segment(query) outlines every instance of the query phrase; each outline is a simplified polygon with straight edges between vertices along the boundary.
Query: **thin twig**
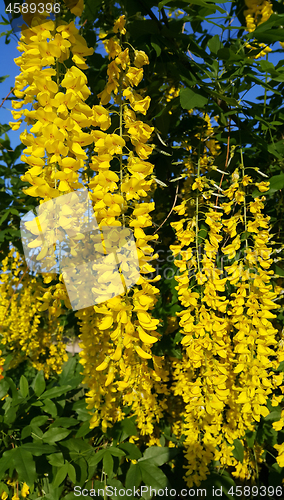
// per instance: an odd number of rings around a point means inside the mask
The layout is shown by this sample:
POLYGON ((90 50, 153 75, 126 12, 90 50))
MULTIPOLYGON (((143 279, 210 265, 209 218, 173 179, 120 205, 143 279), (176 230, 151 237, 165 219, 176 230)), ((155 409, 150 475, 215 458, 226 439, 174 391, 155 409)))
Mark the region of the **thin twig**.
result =
MULTIPOLYGON (((226 157, 225 166, 224 170, 226 171, 228 164, 229 157, 230 143, 230 123, 231 121, 229 117, 228 133, 227 148, 227 152, 226 157)), ((219 186, 219 188, 221 188, 225 173, 225 171, 222 175, 219 186)), ((219 196, 218 194, 216 201, 216 207, 218 206, 218 200, 219 196)), ((217 208, 215 208, 215 213, 217 209, 217 208)))
POLYGON ((177 186, 175 196, 174 202, 172 207, 169 213, 166 218, 162 223, 156 230, 153 234, 153 235, 157 233, 159 230, 164 224, 170 216, 173 211, 174 208, 176 204, 178 194, 179 184, 177 184, 177 186))
MULTIPOLYGON (((188 48, 187 52, 192 60, 194 61, 194 59, 189 49, 188 48)), ((182 29, 182 33, 184 33, 185 25, 187 23, 184 23, 182 29)))
POLYGON ((0 109, 2 107, 5 101, 14 90, 15 88, 14 86, 3 100, 1 104, 0 105, 0 109))

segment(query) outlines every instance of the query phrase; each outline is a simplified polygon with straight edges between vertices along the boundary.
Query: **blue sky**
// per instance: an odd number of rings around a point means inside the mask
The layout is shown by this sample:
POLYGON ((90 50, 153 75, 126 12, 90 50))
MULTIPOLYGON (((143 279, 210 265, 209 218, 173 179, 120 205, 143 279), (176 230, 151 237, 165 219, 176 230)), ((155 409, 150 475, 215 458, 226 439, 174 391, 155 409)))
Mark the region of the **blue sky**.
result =
MULTIPOLYGON (((17 38, 19 34, 18 32, 17 35, 12 35, 10 44, 6 45, 5 42, 5 35, 0 38, 1 70, 2 70, 0 76, 9 75, 9 76, 1 85, 1 90, 0 94, 1 102, 9 92, 14 85, 14 78, 19 74, 19 69, 14 62, 15 58, 19 57, 20 54, 17 49, 17 38)), ((13 121, 10 111, 11 105, 10 101, 7 100, 0 110, 0 123, 4 124, 13 121)), ((19 143, 19 134, 25 129, 25 125, 22 125, 18 131, 10 131, 8 134, 10 138, 12 148, 16 147, 19 143)), ((254 101, 259 94, 264 92, 260 87, 253 87, 246 96, 246 99, 254 101)), ((207 23, 207 28, 210 34, 221 34, 221 29, 216 26, 207 23)), ((269 56, 269 60, 275 64, 283 57, 283 54, 277 53, 269 56)), ((0 0, 0 14, 7 18, 5 11, 5 5, 3 0, 0 0)), ((217 12, 211 19, 218 23, 222 23, 222 20, 217 17, 224 17, 224 14, 220 14, 217 12)), ((226 2, 221 5, 225 10, 229 11, 230 7, 230 2, 226 2)), ((6 31, 9 27, 1 25, 0 28, 0 34, 6 31)), ((232 25, 238 27, 238 20, 233 20, 232 25)), ((158 17, 158 9, 155 9, 155 13, 158 17)))
MULTIPOLYGON (((5 45, 5 36, 0 37, 0 44, 1 76, 10 75, 4 82, 0 84, 0 94, 1 102, 9 92, 14 85, 15 78, 19 73, 19 69, 14 62, 14 59, 20 55, 17 49, 17 40, 14 34, 9 45, 5 45)), ((14 120, 9 110, 11 106, 9 101, 7 100, 0 109, 0 123, 4 124, 14 120)), ((19 145, 19 131, 8 134, 11 140, 12 147, 19 145)), ((0 0, 0 14, 7 18, 4 10, 5 6, 3 0, 0 0)), ((0 28, 0 34, 7 31, 10 27, 1 25, 0 28)))

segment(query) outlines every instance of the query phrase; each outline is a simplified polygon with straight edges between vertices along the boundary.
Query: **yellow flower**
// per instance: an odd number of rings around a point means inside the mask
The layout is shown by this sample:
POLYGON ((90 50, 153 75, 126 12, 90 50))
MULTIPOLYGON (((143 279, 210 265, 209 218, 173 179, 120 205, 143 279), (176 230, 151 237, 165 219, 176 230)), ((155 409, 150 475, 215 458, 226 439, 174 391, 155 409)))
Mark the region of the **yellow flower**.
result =
POLYGON ((125 17, 123 14, 122 17, 121 15, 115 23, 113 29, 114 33, 118 33, 119 30, 121 34, 125 34, 126 32, 125 26, 124 28, 126 22, 125 17))
POLYGON ((106 51, 109 55, 109 59, 113 59, 121 53, 121 48, 118 42, 112 38, 111 38, 105 42, 104 43, 106 51))
POLYGON ((141 121, 132 121, 128 123, 127 122, 126 126, 131 137, 131 141, 133 145, 137 145, 139 143, 146 143, 149 139, 154 131, 154 127, 150 127, 149 125, 145 124, 141 121))
POLYGON ((135 50, 134 56, 134 64, 137 68, 141 68, 143 65, 148 64, 149 64, 149 60, 148 57, 144 51, 139 51, 135 50))
POLYGON ((270 182, 265 182, 263 181, 259 183, 255 183, 255 184, 258 188, 259 191, 262 192, 268 191, 270 188, 270 182))
POLYGON ((250 176, 246 175, 244 175, 242 179, 242 184, 245 186, 249 185, 248 184, 252 182, 252 178, 250 176))
POLYGON ((197 177, 195 180, 195 181, 192 186, 192 190, 198 189, 198 190, 202 192, 206 183, 207 180, 206 177, 197 177))
POLYGON ((128 48, 123 51, 124 52, 120 51, 119 55, 115 58, 115 62, 118 66, 119 64, 124 71, 130 63, 129 54, 129 50, 128 48))
POLYGON ((138 155, 142 160, 146 160, 151 154, 153 150, 153 147, 149 145, 141 143, 138 143, 135 148, 136 151, 138 155))
POLYGON ((29 493, 29 487, 24 481, 24 483, 21 490, 21 496, 25 498, 29 493))
POLYGON ((139 69, 134 67, 130 67, 127 72, 126 75, 130 84, 130 85, 134 86, 133 85, 137 86, 141 81, 143 77, 143 69, 141 68, 139 69))
POLYGON ((99 126, 101 130, 106 130, 110 127, 111 123, 109 112, 101 105, 94 105, 92 109, 93 112, 92 123, 95 126, 99 126))
POLYGON ((136 111, 140 112, 145 115, 150 105, 150 102, 151 100, 149 96, 147 96, 144 98, 142 98, 142 96, 138 94, 134 93, 132 102, 130 101, 131 106, 136 113, 136 111))
POLYGON ((275 444, 277 445, 274 445, 274 448, 278 451, 278 455, 276 459, 278 464, 280 467, 284 467, 284 443, 280 444, 282 445, 275 444))

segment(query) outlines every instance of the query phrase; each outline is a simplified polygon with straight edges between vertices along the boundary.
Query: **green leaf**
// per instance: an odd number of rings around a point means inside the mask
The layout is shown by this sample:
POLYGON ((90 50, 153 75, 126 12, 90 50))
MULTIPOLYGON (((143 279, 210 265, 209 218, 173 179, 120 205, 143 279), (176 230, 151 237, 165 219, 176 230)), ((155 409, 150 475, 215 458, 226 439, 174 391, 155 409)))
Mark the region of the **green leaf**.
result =
POLYGON ((7 209, 2 216, 0 220, 0 225, 7 219, 10 213, 9 209, 7 209))
POLYGON ((284 361, 282 361, 279 365, 278 369, 277 370, 277 371, 284 372, 284 361))
POLYGON ((87 421, 82 424, 77 432, 75 437, 77 438, 84 437, 90 432, 91 432, 90 425, 89 421, 87 421))
POLYGON ((58 453, 55 453, 51 455, 47 456, 47 459, 50 464, 56 467, 60 467, 64 465, 65 461, 62 452, 58 453))
POLYGON ((125 486, 127 490, 128 488, 132 490, 133 490, 135 486, 137 489, 140 485, 142 479, 141 472, 139 465, 131 463, 126 475, 126 479, 125 486))
POLYGON ((39 371, 36 376, 32 385, 33 388, 36 395, 37 396, 39 397, 44 391, 46 386, 45 382, 44 375, 43 371, 39 371))
POLYGON ((6 124, 0 124, 0 136, 9 131, 10 130, 10 126, 6 124))
POLYGON ((21 481, 26 482, 29 487, 32 487, 37 477, 35 463, 33 459, 32 453, 23 448, 23 446, 19 446, 21 447, 15 448, 13 459, 14 459, 14 465, 16 470, 18 474, 18 479, 21 481))
POLYGON ((59 417, 61 418, 57 418, 51 425, 50 428, 55 427, 62 427, 66 428, 74 426, 78 424, 77 420, 75 418, 67 417, 59 417))
POLYGON ((31 425, 41 426, 45 424, 49 417, 45 415, 41 416, 38 416, 33 418, 30 422, 31 425))
POLYGON ((103 457, 103 468, 105 472, 109 478, 112 478, 113 474, 113 459, 111 454, 109 450, 107 449, 104 454, 103 457))
POLYGON ((274 463, 271 468, 270 470, 268 484, 275 487, 276 488, 282 483, 283 475, 283 468, 282 468, 276 463, 274 463))
POLYGON ((5 483, 1 482, 0 483, 0 493, 1 495, 4 491, 7 495, 7 499, 9 495, 9 489, 7 485, 5 483))
POLYGON ((48 390, 41 395, 41 399, 46 399, 55 398, 61 396, 62 394, 66 394, 71 387, 70 385, 63 385, 65 386, 58 387, 54 387, 48 390))
POLYGON ((27 437, 31 436, 31 435, 33 431, 33 430, 31 425, 28 425, 24 427, 21 432, 21 439, 23 440, 27 437))
POLYGON ((161 48, 157 43, 153 42, 151 42, 151 44, 155 51, 156 51, 157 57, 159 57, 161 53, 161 48))
POLYGON ((87 409, 86 408, 86 404, 85 400, 79 400, 74 403, 72 407, 72 410, 76 412, 78 416, 78 420, 83 421, 90 421, 90 415, 87 409))
POLYGON ((189 110, 190 109, 198 108, 202 108, 207 104, 208 100, 207 98, 203 96, 199 93, 188 88, 184 88, 186 89, 181 89, 180 94, 180 103, 183 109, 189 110))
POLYGON ((70 453, 70 456, 73 461, 74 467, 76 472, 76 476, 77 484, 81 486, 83 486, 85 483, 88 477, 90 478, 94 476, 95 468, 90 468, 85 458, 81 457, 76 457, 74 460, 70 453))
POLYGON ((140 463, 145 460, 150 459, 151 463, 157 466, 160 466, 167 462, 169 462, 173 457, 177 455, 178 452, 179 451, 173 448, 163 447, 154 446, 152 447, 147 448, 143 455, 143 457, 139 459, 139 463, 140 463))
POLYGON ((266 60, 262 60, 258 61, 258 63, 261 67, 262 71, 266 71, 270 72, 271 71, 275 71, 275 67, 273 63, 266 60))
POLYGON ((264 418, 265 421, 276 421, 280 420, 281 416, 281 409, 280 407, 278 411, 276 410, 271 412, 265 417, 264 418))
POLYGON ((76 472, 74 466, 70 463, 68 463, 68 475, 71 481, 75 486, 76 483, 76 472))
POLYGON ((111 446, 108 450, 111 454, 112 455, 118 457, 125 456, 125 452, 121 449, 111 446))
POLYGON ((146 460, 142 462, 140 460, 138 463, 143 481, 144 481, 145 485, 150 486, 153 488, 162 489, 166 488, 169 484, 166 475, 156 466, 151 463, 151 460, 146 460))
POLYGON ((275 29, 271 30, 270 28, 265 32, 260 32, 259 26, 258 28, 257 27, 253 32, 249 38, 253 38, 262 43, 269 44, 267 45, 272 44, 279 41, 284 41, 284 36, 283 29, 275 29))
MULTIPOLYGON (((182 0, 180 1, 187 4, 191 4, 200 6, 205 7, 210 11, 213 13, 217 10, 222 13, 227 13, 220 6, 216 5, 209 5, 211 4, 215 4, 215 0, 191 0, 189 3, 188 0, 182 0)), ((164 6, 169 4, 175 0, 161 0, 158 5, 159 9, 160 9, 164 6)))
MULTIPOLYGON (((45 403, 42 407, 43 410, 48 413, 54 418, 57 416, 57 409, 55 404, 49 399, 45 399, 44 402, 45 403)), ((43 404, 39 401, 38 403, 41 403, 41 405, 43 404)))
POLYGON ((120 442, 124 441, 126 439, 131 436, 136 436, 137 434, 137 430, 132 418, 125 418, 119 423, 121 424, 122 432, 121 436, 120 437, 120 442))
POLYGON ((90 444, 83 440, 81 439, 71 438, 65 441, 64 442, 64 447, 65 447, 71 452, 75 452, 81 454, 81 452, 87 452, 89 451, 93 453, 94 449, 90 444))
POLYGON ((268 151, 276 156, 278 155, 278 156, 281 160, 284 156, 284 145, 283 141, 279 141, 277 142, 268 146, 268 151))
POLYGON ((70 357, 69 359, 63 366, 62 372, 60 376, 60 385, 64 385, 68 383, 72 377, 73 378, 75 375, 75 370, 77 362, 75 357, 70 357))
POLYGON ((128 458, 132 460, 136 460, 142 457, 141 453, 139 449, 135 444, 127 442, 126 442, 119 445, 119 448, 125 451, 127 455, 127 459, 128 458))
MULTIPOLYGON (((234 98, 228 96, 224 94, 214 91, 210 89, 209 92, 206 88, 205 90, 210 96, 215 97, 219 100, 221 101, 219 102, 223 101, 232 106, 237 107, 238 107, 238 101, 234 98)), ((231 114, 235 114, 235 112, 236 111, 232 110, 231 114)))
POLYGON ((31 427, 31 434, 34 440, 38 442, 42 442, 43 431, 37 426, 35 425, 31 426, 27 426, 27 427, 31 427))
POLYGON ((269 179, 270 185, 270 189, 264 194, 271 194, 279 190, 284 188, 284 174, 280 174, 272 177, 269 179))
POLYGON ((244 449, 243 445, 239 439, 235 439, 233 443, 234 443, 235 448, 232 451, 232 453, 234 457, 237 460, 241 462, 243 462, 244 454, 244 449))
POLYGON ((279 275, 280 277, 284 277, 284 270, 277 265, 275 265, 275 274, 279 275))
POLYGON ((9 450, 4 452, 2 457, 0 459, 0 480, 4 478, 6 472, 10 467, 12 465, 15 448, 11 450, 9 450))
POLYGON ((29 385, 27 380, 25 376, 23 374, 20 379, 20 391, 23 397, 26 398, 28 396, 29 392, 29 385))
POLYGON ((249 448, 253 448, 257 432, 258 431, 254 431, 248 430, 246 432, 246 438, 247 444, 249 448))
POLYGON ((52 483, 53 487, 58 487, 65 479, 68 473, 69 466, 68 462, 58 469, 58 470, 54 479, 52 483))
POLYGON ((16 418, 16 410, 18 410, 14 407, 10 407, 5 413, 4 420, 4 422, 8 425, 12 424, 15 420, 16 418))
POLYGON ((3 379, 0 382, 0 400, 8 394, 9 387, 10 387, 8 383, 3 379))
POLYGON ((89 466, 93 466, 97 464, 102 460, 104 455, 107 450, 106 449, 102 449, 95 453, 95 455, 91 457, 91 459, 89 461, 89 466))
POLYGON ((55 428, 51 428, 46 432, 44 433, 42 437, 43 441, 47 442, 52 444, 58 441, 60 441, 66 438, 71 432, 71 430, 66 429, 58 427, 53 427, 55 428))
POLYGON ((217 54, 218 50, 221 49, 222 45, 219 35, 215 35, 208 41, 207 45, 211 52, 211 53, 216 54, 217 54))
POLYGON ((44 444, 34 443, 26 443, 22 445, 21 444, 21 448, 30 452, 35 456, 40 456, 43 454, 47 454, 54 453, 57 449, 53 446, 44 444))

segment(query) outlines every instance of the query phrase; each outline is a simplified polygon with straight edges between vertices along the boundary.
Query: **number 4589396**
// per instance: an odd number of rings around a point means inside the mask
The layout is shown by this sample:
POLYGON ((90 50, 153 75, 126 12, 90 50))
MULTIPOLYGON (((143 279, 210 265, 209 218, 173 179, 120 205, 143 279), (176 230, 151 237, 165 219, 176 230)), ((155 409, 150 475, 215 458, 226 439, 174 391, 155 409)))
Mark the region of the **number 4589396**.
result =
POLYGON ((33 14, 38 13, 40 14, 44 12, 51 13, 56 13, 54 14, 60 13, 61 8, 60 3, 38 3, 40 4, 32 3, 22 3, 24 4, 16 3, 11 3, 5 8, 5 12, 12 14, 12 13, 16 13, 16 14, 20 13, 24 14, 31 13, 33 14))
POLYGON ((259 486, 261 487, 255 486, 235 486, 237 487, 232 487, 228 490, 228 494, 232 495, 233 496, 243 496, 248 497, 259 496, 268 497, 266 496, 277 497, 282 497, 283 493, 283 489, 282 486, 272 487, 274 486, 259 486))

